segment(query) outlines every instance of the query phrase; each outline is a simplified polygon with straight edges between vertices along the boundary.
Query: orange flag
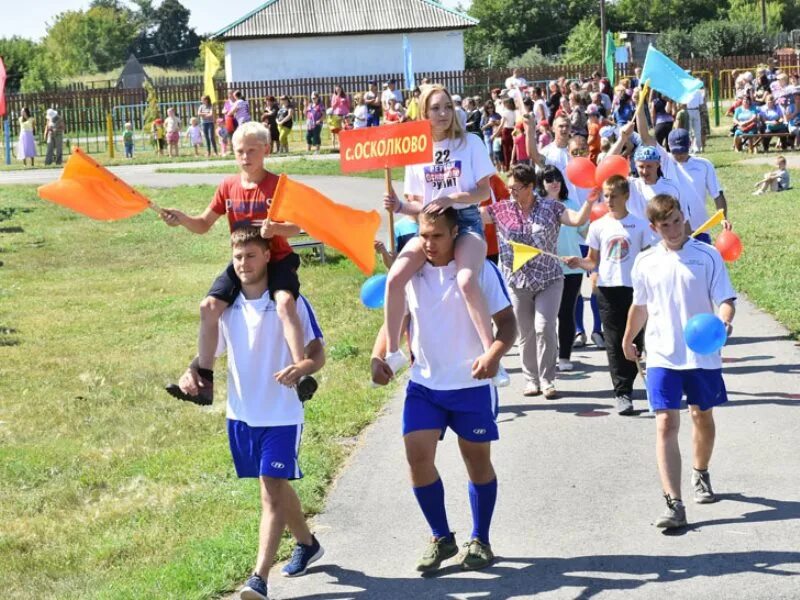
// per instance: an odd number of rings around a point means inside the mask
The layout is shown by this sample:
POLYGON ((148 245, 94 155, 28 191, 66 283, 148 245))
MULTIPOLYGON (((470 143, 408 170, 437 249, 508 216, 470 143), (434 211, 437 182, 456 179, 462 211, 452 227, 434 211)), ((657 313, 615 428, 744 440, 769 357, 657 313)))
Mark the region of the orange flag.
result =
POLYGON ((77 147, 66 164, 59 180, 39 187, 38 194, 40 198, 66 207, 97 220, 118 220, 133 216, 148 208, 160 211, 158 207, 77 147))
POLYGON ((301 227, 312 237, 339 250, 349 258, 367 275, 371 275, 375 267, 374 241, 380 224, 380 215, 374 210, 367 212, 336 203, 311 187, 290 179, 282 174, 273 195, 268 218, 277 221, 287 221, 301 227))

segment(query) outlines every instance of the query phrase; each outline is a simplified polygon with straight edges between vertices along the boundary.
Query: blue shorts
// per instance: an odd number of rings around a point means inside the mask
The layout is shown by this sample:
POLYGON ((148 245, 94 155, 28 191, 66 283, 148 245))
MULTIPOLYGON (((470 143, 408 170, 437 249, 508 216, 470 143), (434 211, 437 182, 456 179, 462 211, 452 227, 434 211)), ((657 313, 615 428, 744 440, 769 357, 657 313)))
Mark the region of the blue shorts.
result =
POLYGON ((661 410, 680 410, 682 396, 686 394, 687 404, 698 406, 702 412, 728 401, 721 369, 698 369, 680 370, 658 367, 647 368, 647 390, 651 406, 654 411, 661 410))
POLYGON ((444 437, 445 431, 449 426, 459 437, 472 442, 487 442, 500 439, 496 421, 498 406, 496 387, 490 385, 452 390, 433 390, 414 382, 408 382, 403 412, 402 432, 404 436, 415 431, 437 429, 441 431, 440 440, 444 437))
POLYGON ((252 427, 242 421, 227 419, 227 427, 230 449, 238 478, 256 478, 262 476, 291 480, 303 478, 298 461, 299 449, 303 426, 299 424, 282 426, 252 427))
POLYGON ((479 208, 476 204, 471 206, 457 210, 458 237, 470 233, 476 233, 482 240, 485 236, 484 233, 484 228, 479 208))

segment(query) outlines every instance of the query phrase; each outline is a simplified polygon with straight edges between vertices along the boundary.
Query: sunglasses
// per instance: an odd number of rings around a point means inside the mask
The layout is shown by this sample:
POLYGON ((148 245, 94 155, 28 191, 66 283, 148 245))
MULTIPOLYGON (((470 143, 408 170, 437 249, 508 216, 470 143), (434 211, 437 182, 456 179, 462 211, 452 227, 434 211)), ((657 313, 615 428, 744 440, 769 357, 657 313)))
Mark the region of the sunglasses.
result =
POLYGON ((550 173, 552 174, 547 174, 543 176, 543 180, 546 184, 547 183, 561 182, 561 179, 555 174, 550 173))

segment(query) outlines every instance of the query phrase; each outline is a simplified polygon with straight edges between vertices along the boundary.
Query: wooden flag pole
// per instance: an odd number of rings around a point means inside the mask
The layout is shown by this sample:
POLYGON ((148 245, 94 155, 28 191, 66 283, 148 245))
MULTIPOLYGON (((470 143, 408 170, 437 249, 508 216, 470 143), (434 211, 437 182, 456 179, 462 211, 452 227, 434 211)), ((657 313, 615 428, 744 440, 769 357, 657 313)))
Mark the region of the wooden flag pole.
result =
MULTIPOLYGON (((394 229, 394 213, 392 210, 388 210, 389 217, 390 250, 392 255, 395 255, 396 249, 394 229)), ((386 193, 391 195, 393 190, 392 191, 391 167, 385 167, 385 175, 386 193)))

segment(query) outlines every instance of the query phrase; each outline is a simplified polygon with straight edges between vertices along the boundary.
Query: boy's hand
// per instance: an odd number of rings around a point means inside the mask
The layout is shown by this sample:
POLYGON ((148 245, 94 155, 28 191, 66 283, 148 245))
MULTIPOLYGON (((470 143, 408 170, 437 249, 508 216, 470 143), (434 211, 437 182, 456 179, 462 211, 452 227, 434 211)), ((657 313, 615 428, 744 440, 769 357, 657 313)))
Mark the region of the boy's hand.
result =
POLYGON ((731 222, 726 219, 721 222, 722 226, 725 231, 732 231, 733 227, 731 222))
POLYGON ((394 375, 394 374, 386 361, 378 357, 372 357, 371 362, 371 375, 373 383, 380 385, 387 385, 394 375))
POLYGON ((169 226, 174 227, 180 225, 181 218, 186 215, 180 211, 176 209, 162 209, 159 214, 161 219, 169 226))
POLYGON ((300 363, 295 363, 275 373, 274 377, 277 382, 287 387, 291 387, 295 386, 300 378, 306 374, 300 363))
POLYGON ((270 219, 266 219, 261 223, 260 233, 261 237, 266 239, 270 239, 276 235, 275 225, 270 219))
POLYGON ((632 362, 636 363, 639 359, 639 353, 637 348, 633 341, 623 338, 622 343, 622 347, 625 358, 632 362))
POLYGON ((622 127, 620 129, 620 137, 625 140, 629 140, 634 129, 635 125, 635 120, 632 120, 622 127))
POLYGON ((566 257, 562 257, 562 261, 571 269, 576 269, 581 268, 581 257, 573 256, 566 257))
POLYGON ((500 361, 499 357, 494 358, 490 357, 488 353, 484 353, 475 360, 472 366, 472 377, 476 379, 489 379, 495 376, 498 370, 500 361))
POLYGON ((387 250, 384 243, 383 242, 379 240, 375 240, 374 243, 374 249, 378 252, 382 254, 387 252, 387 250))

